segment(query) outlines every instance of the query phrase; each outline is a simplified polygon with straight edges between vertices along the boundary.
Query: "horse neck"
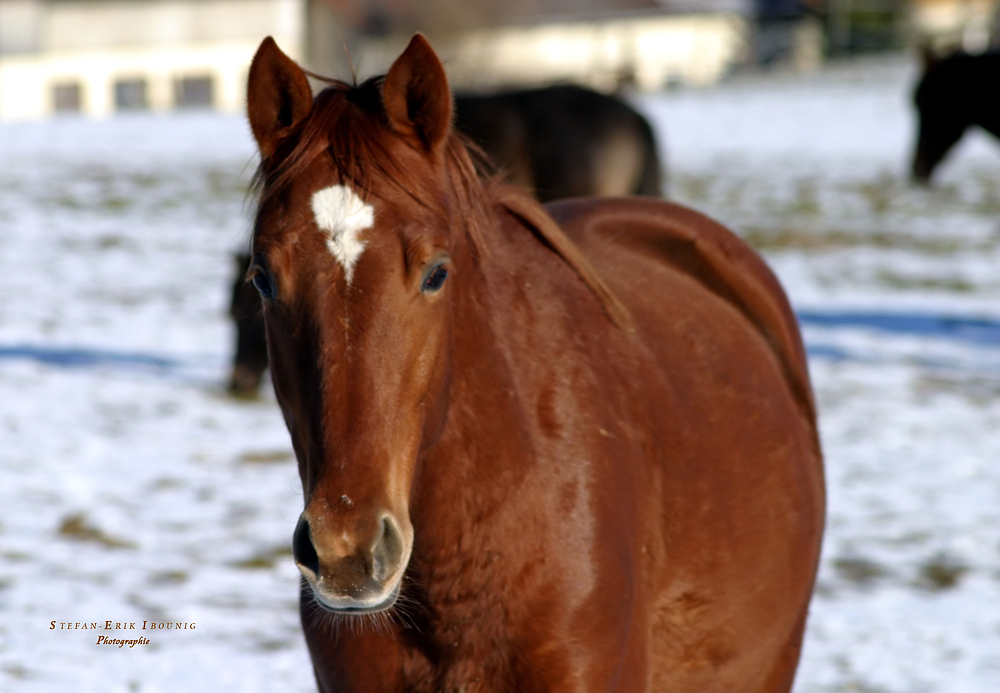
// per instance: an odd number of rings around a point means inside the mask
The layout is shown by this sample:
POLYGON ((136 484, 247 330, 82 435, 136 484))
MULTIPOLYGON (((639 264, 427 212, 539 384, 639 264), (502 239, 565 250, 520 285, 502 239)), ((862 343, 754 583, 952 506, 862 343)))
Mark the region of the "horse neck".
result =
MULTIPOLYGON (((422 640, 434 642, 432 650, 453 646, 450 637, 462 623, 476 622, 475 642, 465 644, 482 656, 485 668, 499 677, 509 661, 498 650, 514 636, 499 597, 508 586, 540 560, 533 538, 513 537, 512 533, 536 526, 548 507, 538 495, 540 479, 545 477, 543 442, 537 442, 538 376, 558 351, 551 348, 562 333, 556 326, 525 317, 525 301, 554 305, 561 299, 555 292, 559 279, 551 277, 553 254, 515 216, 504 213, 483 230, 481 254, 473 255, 471 243, 453 255, 455 271, 451 297, 451 345, 447 412, 441 434, 425 451, 415 477, 409 512, 415 535, 413 575, 419 600, 426 600, 433 615, 423 632, 422 640), (511 550, 520 538, 535 546, 533 551, 511 550)), ((564 280, 572 271, 562 266, 560 275, 564 280)))
MULTIPOLYGON (((440 435, 427 449, 417 491, 433 533, 443 542, 453 541, 448 531, 438 532, 438 528, 454 527, 454 531, 462 531, 461 518, 447 518, 450 508, 474 509, 477 516, 487 518, 504 500, 505 489, 516 488, 517 484, 503 482, 504 477, 526 474, 531 460, 528 413, 521 401, 517 365, 514 359, 516 335, 511 334, 509 317, 498 315, 498 308, 511 304, 511 282, 503 278, 504 265, 517 255, 508 238, 519 234, 502 233, 495 218, 486 219, 479 247, 475 247, 467 236, 455 253, 456 281, 452 297, 451 336, 447 413, 440 435)), ((533 241, 529 229, 519 229, 524 241, 533 241)))

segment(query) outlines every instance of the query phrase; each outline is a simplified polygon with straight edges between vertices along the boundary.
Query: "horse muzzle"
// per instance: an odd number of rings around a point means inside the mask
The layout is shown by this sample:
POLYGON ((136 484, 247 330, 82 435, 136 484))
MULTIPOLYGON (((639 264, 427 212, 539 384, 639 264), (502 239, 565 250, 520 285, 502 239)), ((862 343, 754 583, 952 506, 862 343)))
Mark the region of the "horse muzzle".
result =
POLYGON ((345 614, 375 613, 389 609, 396 603, 401 587, 403 574, 409 560, 412 544, 400 529, 395 519, 388 513, 383 513, 377 525, 377 531, 359 540, 355 539, 350 532, 338 529, 320 530, 316 527, 326 527, 327 523, 308 518, 304 512, 293 535, 293 554, 297 566, 309 584, 318 603, 327 610, 345 614))

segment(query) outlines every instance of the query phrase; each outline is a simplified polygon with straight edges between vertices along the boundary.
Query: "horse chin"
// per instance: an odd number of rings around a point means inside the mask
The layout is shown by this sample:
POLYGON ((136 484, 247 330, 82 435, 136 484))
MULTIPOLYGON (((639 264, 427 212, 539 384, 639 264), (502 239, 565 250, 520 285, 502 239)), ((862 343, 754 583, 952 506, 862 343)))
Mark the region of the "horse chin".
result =
POLYGON ((388 610, 394 606, 400 594, 401 581, 381 599, 377 598, 370 600, 360 600, 347 597, 335 597, 323 595, 320 590, 310 583, 310 587, 317 603, 326 611, 341 615, 360 615, 380 613, 388 610))

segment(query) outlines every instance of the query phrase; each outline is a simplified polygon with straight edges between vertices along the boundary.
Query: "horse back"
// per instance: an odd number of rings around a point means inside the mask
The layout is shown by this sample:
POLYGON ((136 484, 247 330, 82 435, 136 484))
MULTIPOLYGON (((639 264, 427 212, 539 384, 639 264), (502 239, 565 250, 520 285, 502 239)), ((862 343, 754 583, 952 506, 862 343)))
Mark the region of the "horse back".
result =
MULTIPOLYGON (((737 310, 765 340, 780 363, 785 379, 803 415, 815 422, 815 407, 809 380, 805 351, 793 312, 777 279, 760 257, 743 241, 723 226, 693 210, 667 202, 622 198, 560 201, 547 205, 546 209, 563 230, 609 278, 621 272, 616 263, 633 263, 638 257, 657 263, 662 263, 689 277, 737 310)), ((628 304, 628 293, 620 297, 628 304)), ((670 296, 661 296, 659 300, 668 301, 670 296)))

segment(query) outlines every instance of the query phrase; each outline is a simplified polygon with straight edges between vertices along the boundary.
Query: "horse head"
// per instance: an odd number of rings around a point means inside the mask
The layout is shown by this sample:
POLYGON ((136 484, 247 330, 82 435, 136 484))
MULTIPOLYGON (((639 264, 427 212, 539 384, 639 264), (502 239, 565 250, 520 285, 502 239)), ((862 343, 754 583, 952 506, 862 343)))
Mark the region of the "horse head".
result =
POLYGON ((261 311, 261 301, 256 289, 246 278, 252 257, 245 253, 239 253, 234 256, 236 273, 231 290, 230 314, 236 329, 236 351, 228 389, 232 395, 242 398, 251 398, 255 397, 268 364, 265 333, 261 311))
POLYGON ((248 117, 261 154, 259 206, 255 222, 250 276, 262 299, 275 391, 294 444, 306 503, 293 537, 294 559, 320 605, 337 613, 373 613, 390 608, 397 598, 413 548, 414 532, 409 513, 410 494, 421 453, 442 430, 449 383, 450 294, 458 254, 468 252, 454 229, 471 186, 455 182, 456 168, 475 181, 473 165, 451 130, 452 102, 443 67, 425 39, 417 34, 386 75, 354 86, 334 81, 314 98, 304 72, 268 38, 257 51, 248 78, 248 117))

